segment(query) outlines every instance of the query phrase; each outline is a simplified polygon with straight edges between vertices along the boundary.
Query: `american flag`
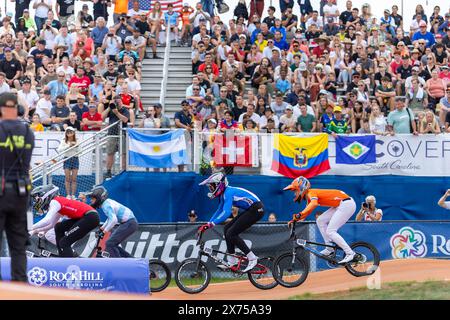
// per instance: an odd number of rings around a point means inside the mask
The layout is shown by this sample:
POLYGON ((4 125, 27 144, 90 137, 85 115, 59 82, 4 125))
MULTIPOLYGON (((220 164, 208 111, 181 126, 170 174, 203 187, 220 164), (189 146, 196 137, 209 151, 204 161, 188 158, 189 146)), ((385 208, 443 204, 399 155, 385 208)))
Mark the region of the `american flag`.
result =
MULTIPOLYGON (((161 5, 162 11, 167 11, 167 5, 171 3, 173 4, 174 10, 175 11, 181 11, 181 10, 183 6, 183 0, 163 0, 159 1, 161 5)), ((141 0, 139 1, 141 10, 145 10, 147 11, 152 9, 152 7, 156 1, 150 0, 141 0)), ((129 9, 133 8, 132 7, 132 1, 129 1, 129 9)))

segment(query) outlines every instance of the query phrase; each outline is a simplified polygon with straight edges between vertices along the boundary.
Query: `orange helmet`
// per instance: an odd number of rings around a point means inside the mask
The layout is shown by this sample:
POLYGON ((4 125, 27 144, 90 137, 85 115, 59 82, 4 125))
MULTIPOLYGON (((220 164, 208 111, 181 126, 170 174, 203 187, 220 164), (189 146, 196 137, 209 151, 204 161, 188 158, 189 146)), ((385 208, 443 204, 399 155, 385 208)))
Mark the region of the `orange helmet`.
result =
POLYGON ((308 179, 302 176, 296 178, 292 181, 290 185, 286 186, 283 190, 290 190, 294 192, 295 196, 293 200, 295 202, 300 202, 304 197, 307 191, 310 189, 311 185, 308 179))

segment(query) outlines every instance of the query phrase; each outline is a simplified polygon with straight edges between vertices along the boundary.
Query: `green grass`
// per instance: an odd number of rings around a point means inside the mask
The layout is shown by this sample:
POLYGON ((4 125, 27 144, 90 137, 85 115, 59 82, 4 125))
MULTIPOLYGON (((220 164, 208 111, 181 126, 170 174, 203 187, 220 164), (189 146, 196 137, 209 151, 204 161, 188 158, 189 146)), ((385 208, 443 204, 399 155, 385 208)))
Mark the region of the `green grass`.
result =
MULTIPOLYGON (((248 280, 248 276, 242 276, 244 277, 234 278, 216 278, 212 277, 210 283, 210 284, 215 283, 222 283, 235 281, 242 280, 248 280)), ((163 282, 163 280, 151 280, 151 286, 155 287, 161 285, 163 282)), ((177 286, 175 281, 172 277, 169 287, 175 287, 177 286)), ((200 284, 200 280, 194 282, 194 280, 192 280, 188 283, 191 285, 196 285, 200 284)))
POLYGON ((436 281, 421 282, 423 283, 413 282, 397 282, 385 284, 378 290, 370 290, 365 287, 354 288, 347 291, 323 294, 317 294, 307 293, 290 297, 289 300, 450 300, 450 282, 436 281))

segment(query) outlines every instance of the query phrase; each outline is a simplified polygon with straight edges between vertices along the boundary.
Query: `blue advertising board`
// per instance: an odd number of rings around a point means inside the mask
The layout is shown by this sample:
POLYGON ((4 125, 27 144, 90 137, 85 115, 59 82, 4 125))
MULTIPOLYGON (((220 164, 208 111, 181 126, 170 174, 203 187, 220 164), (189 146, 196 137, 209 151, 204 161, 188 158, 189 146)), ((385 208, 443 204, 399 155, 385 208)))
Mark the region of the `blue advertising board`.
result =
MULTIPOLYGON (((31 285, 39 287, 44 286, 71 289, 76 289, 100 291, 112 291, 139 294, 149 294, 149 269, 148 260, 143 258, 137 259, 125 258, 103 259, 75 258, 28 258, 28 281, 31 285)), ((11 279, 10 268, 10 258, 0 258, 0 270, 2 279, 7 281, 11 279)))

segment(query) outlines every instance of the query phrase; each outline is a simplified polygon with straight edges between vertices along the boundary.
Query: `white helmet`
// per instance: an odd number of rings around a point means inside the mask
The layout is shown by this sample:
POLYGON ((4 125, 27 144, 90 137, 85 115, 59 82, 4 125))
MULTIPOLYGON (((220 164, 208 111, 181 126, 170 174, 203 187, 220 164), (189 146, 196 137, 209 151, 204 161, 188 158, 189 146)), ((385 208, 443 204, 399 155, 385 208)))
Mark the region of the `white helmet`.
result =
POLYGON ((228 181, 225 175, 221 172, 216 172, 218 173, 214 173, 208 178, 199 184, 200 185, 207 185, 209 189, 210 193, 208 193, 208 197, 212 199, 217 197, 221 195, 225 190, 228 185, 228 181))

